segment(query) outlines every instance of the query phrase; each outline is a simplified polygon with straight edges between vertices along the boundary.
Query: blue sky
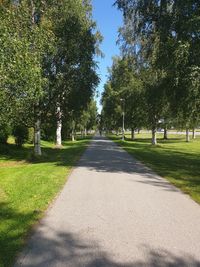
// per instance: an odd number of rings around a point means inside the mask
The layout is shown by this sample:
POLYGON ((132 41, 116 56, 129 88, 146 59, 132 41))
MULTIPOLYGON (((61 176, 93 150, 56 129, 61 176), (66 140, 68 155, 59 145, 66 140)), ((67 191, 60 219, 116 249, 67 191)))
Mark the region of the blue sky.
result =
MULTIPOLYGON (((100 76, 101 81, 98 87, 99 94, 101 95, 102 91, 103 91, 103 87, 107 79, 107 68, 112 65, 112 57, 115 55, 119 55, 119 48, 116 43, 118 36, 118 29, 122 24, 122 13, 115 7, 113 7, 114 0, 92 0, 93 8, 93 19, 96 21, 98 30, 100 31, 104 39, 101 45, 101 49, 104 55, 104 58, 98 58, 99 66, 98 72, 100 76)), ((97 102, 99 113, 101 109, 100 102, 100 95, 97 99, 97 102)))

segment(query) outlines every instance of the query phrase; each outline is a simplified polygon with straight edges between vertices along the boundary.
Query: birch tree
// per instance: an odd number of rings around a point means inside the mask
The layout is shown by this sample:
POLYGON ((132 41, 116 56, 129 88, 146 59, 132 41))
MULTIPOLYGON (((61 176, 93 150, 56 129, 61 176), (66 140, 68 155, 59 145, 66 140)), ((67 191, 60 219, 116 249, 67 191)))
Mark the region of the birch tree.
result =
POLYGON ((86 108, 92 97, 96 86, 98 82, 98 77, 96 73, 96 64, 94 59, 98 46, 98 42, 101 38, 98 32, 95 33, 95 24, 92 20, 91 13, 91 5, 89 1, 71 0, 68 1, 62 0, 54 10, 53 15, 55 21, 53 30, 56 38, 56 46, 57 50, 53 58, 50 58, 49 70, 49 74, 51 78, 51 82, 50 99, 49 103, 52 107, 52 113, 56 114, 57 125, 56 134, 56 145, 61 147, 62 141, 62 124, 63 120, 70 120, 70 114, 76 114, 86 108))
POLYGON ((129 53, 136 54, 139 61, 147 71, 152 71, 154 76, 150 87, 146 86, 148 93, 150 89, 154 95, 153 90, 158 91, 152 99, 154 104, 154 110, 162 102, 159 114, 154 114, 152 119, 157 117, 156 121, 152 120, 154 126, 158 121, 159 117, 161 117, 166 107, 170 106, 173 116, 179 116, 180 122, 182 117, 184 118, 186 130, 186 141, 190 139, 188 133, 191 126, 191 122, 198 112, 199 108, 199 50, 199 17, 200 3, 196 0, 188 0, 184 1, 176 0, 150 0, 146 1, 122 0, 117 0, 116 3, 119 9, 123 10, 124 19, 124 23, 120 31, 121 34, 122 48, 125 53, 129 53), (164 110, 161 109, 165 106, 164 110), (165 100, 165 103, 161 99, 165 100), (158 98, 158 104, 156 101, 158 98))
POLYGON ((46 2, 34 1, 28 1, 16 2, 6 1, 1 4, 1 17, 7 26, 4 34, 6 37, 6 42, 2 41, 1 52, 1 69, 4 69, 5 76, 4 76, 2 86, 11 102, 11 112, 13 120, 17 119, 20 124, 21 121, 29 126, 33 126, 35 130, 34 147, 35 154, 41 155, 40 138, 40 130, 43 99, 48 85, 48 81, 44 74, 43 61, 52 48, 51 48, 53 36, 52 36, 50 19, 48 21, 46 2))

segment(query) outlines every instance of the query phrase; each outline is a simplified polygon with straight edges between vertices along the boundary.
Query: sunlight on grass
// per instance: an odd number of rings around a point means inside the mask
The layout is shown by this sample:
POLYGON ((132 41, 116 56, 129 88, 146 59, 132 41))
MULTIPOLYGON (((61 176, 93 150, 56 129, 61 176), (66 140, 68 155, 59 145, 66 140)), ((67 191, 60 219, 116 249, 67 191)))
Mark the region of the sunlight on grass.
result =
POLYGON ((130 136, 128 134, 126 137, 126 141, 121 141, 118 136, 110 135, 109 137, 121 146, 128 152, 151 168, 157 173, 168 180, 183 191, 191 196, 196 202, 200 203, 200 136, 198 136, 196 140, 192 140, 188 143, 185 142, 185 136, 181 135, 169 134, 169 140, 162 140, 163 134, 158 134, 158 146, 151 146, 151 134, 136 134, 136 138, 134 141, 130 140, 130 136))
POLYGON ((62 149, 56 149, 53 143, 42 141, 43 151, 44 156, 42 156, 40 160, 31 162, 32 149, 32 145, 26 145, 21 149, 17 148, 13 143, 11 138, 11 144, 3 146, 1 146, 0 155, 0 267, 7 267, 12 265, 14 258, 16 254, 24 243, 25 237, 31 227, 42 215, 52 200, 61 189, 66 181, 67 176, 72 168, 79 158, 85 149, 89 141, 85 139, 74 142, 64 142, 62 149))

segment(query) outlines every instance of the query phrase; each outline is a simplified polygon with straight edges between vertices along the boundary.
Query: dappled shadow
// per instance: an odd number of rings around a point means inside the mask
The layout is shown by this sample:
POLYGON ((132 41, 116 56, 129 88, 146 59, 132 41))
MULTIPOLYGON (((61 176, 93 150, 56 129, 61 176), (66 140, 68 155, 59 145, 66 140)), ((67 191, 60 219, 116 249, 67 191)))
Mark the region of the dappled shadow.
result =
POLYGON ((144 244, 140 244, 137 248, 132 247, 132 253, 128 250, 129 259, 123 260, 118 254, 114 254, 100 245, 97 240, 92 240, 88 238, 87 239, 78 234, 62 231, 57 231, 44 225, 41 225, 39 230, 34 234, 25 250, 14 267, 57 267, 124 267, 190 267, 200 267, 200 261, 193 256, 188 254, 176 254, 160 248, 152 248, 144 244), (141 255, 144 255, 137 260, 138 253, 134 254, 137 249, 141 250, 141 255))
MULTIPOLYGON (((171 179, 176 185, 178 184, 181 188, 183 183, 184 193, 190 193, 191 189, 196 195, 200 194, 200 157, 198 153, 194 153, 193 151, 177 149, 170 146, 169 147, 165 146, 160 147, 159 146, 151 146, 150 144, 146 144, 146 142, 120 142, 119 140, 121 146, 128 152, 133 155, 142 162, 143 162, 161 176, 173 178, 171 179)), ((158 181, 156 180, 156 176, 152 177, 153 176, 143 176, 144 180, 137 180, 139 182, 170 189, 175 188, 168 184, 162 179, 158 181)), ((169 140, 163 142, 169 143, 169 140)), ((187 145, 185 141, 183 145, 187 145)), ((177 142, 180 143, 180 141, 177 142)))
POLYGON ((141 179, 131 179, 128 181, 133 182, 142 183, 142 184, 154 186, 159 187, 165 190, 173 192, 180 192, 180 190, 162 178, 158 176, 155 174, 154 176, 150 177, 149 175, 147 176, 143 176, 143 178, 141 179))
POLYGON ((150 170, 144 166, 139 162, 133 159, 133 157, 131 156, 111 141, 103 138, 104 137, 97 137, 99 138, 95 138, 93 142, 92 142, 82 158, 79 163, 78 166, 82 167, 86 167, 92 170, 95 170, 99 172, 115 172, 136 173, 134 172, 142 173, 150 170))
POLYGON ((11 203, 3 202, 4 203, 0 203, 0 266, 7 267, 13 262, 15 254, 16 254, 21 247, 21 245, 23 242, 23 236, 27 231, 30 224, 34 222, 37 218, 39 214, 35 212, 31 212, 27 213, 23 212, 20 212, 12 208, 12 207, 11 203))
MULTIPOLYGON (((93 141, 78 164, 81 167, 87 168, 99 172, 120 173, 137 174, 141 175, 144 179, 132 179, 133 182, 139 182, 163 188, 164 190, 177 191, 175 187, 156 175, 153 171, 148 168, 135 159, 111 141, 103 137, 97 136, 93 141)), ((200 181, 199 177, 200 169, 200 161, 198 155, 181 151, 175 151, 171 149, 163 147, 161 149, 158 147, 152 147, 149 143, 148 145, 149 139, 137 139, 137 143, 125 142, 121 143, 122 147, 126 149, 130 154, 134 154, 138 159, 144 162, 151 167, 162 176, 170 176, 179 181, 183 180, 187 180, 188 187, 196 187, 196 191, 200 190, 200 181)), ((6 150, 1 150, 0 155, 9 160, 23 160, 27 157, 27 161, 35 164, 39 163, 50 162, 58 166, 73 166, 75 162, 79 157, 83 151, 87 141, 86 139, 82 144, 78 142, 65 143, 63 149, 43 147, 43 156, 39 160, 33 161, 29 159, 28 155, 33 152, 31 147, 30 147, 19 150, 13 145, 6 146, 6 150), (75 154, 77 157, 71 156, 75 154)), ((177 142, 174 138, 173 142, 177 142)), ((163 142, 169 142, 169 140, 163 142)))
POLYGON ((130 176, 130 180, 133 182, 143 182, 152 185, 161 187, 165 190, 176 192, 178 190, 169 183, 157 175, 150 169, 146 166, 137 160, 136 160, 129 154, 123 150, 121 148, 111 141, 101 137, 98 137, 92 142, 87 150, 84 155, 79 162, 77 166, 85 168, 98 172, 121 173, 140 175, 138 177, 134 177, 130 176))
MULTIPOLYGON (((53 225, 50 229, 43 222, 31 239, 21 259, 25 258, 22 264, 16 264, 15 267, 23 266, 30 267, 80 267, 168 267, 184 267, 188 266, 195 267, 200 267, 200 261, 196 259, 191 255, 183 254, 181 256, 166 250, 155 248, 142 244, 140 248, 145 256, 140 260, 134 260, 134 256, 135 250, 129 251, 130 259, 125 262, 121 261, 117 256, 112 254, 109 250, 102 247, 98 240, 94 240, 88 239, 80 233, 75 233, 68 231, 54 229, 53 225)), ((157 186, 165 190, 176 191, 176 188, 169 184, 163 179, 156 175, 141 163, 137 161, 119 147, 107 139, 98 137, 91 144, 77 165, 81 168, 87 168, 94 171, 100 172, 121 173, 131 174, 125 177, 136 183, 144 183, 153 186, 157 186), (132 177, 132 174, 136 174, 136 177, 132 177)), ((10 215, 16 222, 16 229, 21 217, 25 220, 32 220, 34 213, 26 214, 22 214, 11 210, 8 206, 3 209, 6 211, 7 207, 10 211, 10 215)), ((59 155, 55 164, 70 164, 66 161, 65 154, 62 156, 59 155)), ((10 245, 6 248, 16 250, 15 249, 12 241, 18 238, 12 235, 6 242, 10 245)), ((4 256, 3 260, 4 266, 8 267, 7 259, 4 256)), ((55 149, 55 153, 66 153, 64 151, 55 149)), ((53 149, 50 149, 48 153, 52 153, 53 149)), ((162 166, 167 170, 168 166, 162 166)), ((160 160, 158 156, 155 160, 160 160)), ((6 247, 2 250, 2 254, 6 247)), ((5 244, 0 242, 0 245, 5 244)))
POLYGON ((63 142, 63 145, 64 144, 62 148, 58 148, 54 146, 50 147, 42 146, 42 156, 40 157, 36 157, 36 159, 33 155, 33 148, 31 145, 26 147, 18 148, 14 144, 0 145, 0 158, 5 160, 5 164, 2 164, 2 166, 6 166, 6 162, 9 161, 15 161, 19 163, 21 162, 26 163, 38 164, 39 163, 49 163, 47 162, 55 163, 55 165, 62 166, 72 166, 75 161, 80 155, 84 148, 87 144, 91 137, 88 138, 80 139, 81 143, 79 142, 63 142), (73 156, 74 154, 77 155, 77 158, 73 156))
MULTIPOLYGON (((158 143, 162 144, 167 143, 175 143, 177 142, 182 143, 186 143, 186 142, 183 138, 179 137, 170 137, 167 139, 162 138, 164 137, 157 137, 157 139, 158 143)), ((129 137, 125 137, 126 142, 127 141, 130 141, 131 143, 131 141, 139 143, 148 144, 150 145, 152 141, 152 138, 150 137, 146 137, 140 138, 142 137, 137 137, 137 134, 134 140, 129 137)), ((114 136, 112 136, 112 139, 115 140, 120 140, 121 138, 114 136)))
POLYGON ((123 144, 122 147, 126 149, 128 152, 133 153, 140 159, 150 163, 156 163, 160 170, 166 171, 166 173, 164 172, 165 175, 171 171, 175 170, 179 171, 184 170, 187 174, 187 170, 189 175, 190 170, 193 170, 193 174, 195 174, 198 169, 200 172, 200 159, 198 154, 183 152, 185 151, 175 151, 172 149, 164 147, 160 148, 147 146, 142 146, 139 144, 135 143, 131 146, 128 142, 127 144, 123 144))
POLYGON ((12 144, 0 144, 0 154, 1 158, 2 158, 6 160, 12 160, 21 161, 26 159, 31 151, 32 151, 32 148, 28 147, 26 147, 18 148, 16 145, 12 144))
MULTIPOLYGON (((146 141, 142 142, 120 142, 120 144, 129 154, 125 152, 117 145, 105 138, 101 137, 96 137, 79 163, 79 166, 85 168, 98 172, 119 173, 125 173, 139 175, 139 177, 133 177, 128 180, 133 182, 137 182, 159 187, 165 190, 175 192, 179 190, 168 182, 155 174, 157 173, 161 176, 167 177, 171 177, 179 183, 187 183, 188 191, 184 187, 184 192, 188 193, 190 188, 199 194, 200 190, 200 179, 199 175, 200 171, 200 159, 198 155, 189 151, 178 151, 167 147, 151 146, 150 144, 146 144, 146 141), (134 159, 135 156, 140 161, 134 159), (143 161, 146 165, 142 164, 143 161), (150 168, 154 170, 153 172, 150 168)), ((169 142, 168 140, 163 142, 169 142)))

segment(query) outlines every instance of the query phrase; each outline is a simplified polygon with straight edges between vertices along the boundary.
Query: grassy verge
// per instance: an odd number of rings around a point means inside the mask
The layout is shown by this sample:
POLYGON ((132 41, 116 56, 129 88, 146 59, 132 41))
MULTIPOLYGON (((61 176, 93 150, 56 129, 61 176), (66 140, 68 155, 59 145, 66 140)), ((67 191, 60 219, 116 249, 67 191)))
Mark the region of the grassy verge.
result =
POLYGON ((33 162, 31 161, 32 147, 31 145, 25 145, 25 147, 21 149, 17 149, 13 143, 5 146, 0 146, 0 267, 9 267, 13 262, 16 255, 23 245, 25 238, 31 227, 42 215, 44 211, 52 200, 61 189, 62 188, 71 169, 75 164, 86 147, 90 139, 85 139, 74 142, 65 142, 62 149, 56 149, 52 143, 48 142, 43 142, 43 155, 41 159, 33 162))
POLYGON ((163 134, 158 135, 158 146, 152 146, 151 143, 150 134, 137 134, 134 141, 129 140, 130 136, 127 136, 127 140, 123 142, 117 137, 111 134, 109 137, 116 142, 121 146, 128 152, 155 171, 157 173, 168 180, 183 191, 191 196, 196 202, 200 203, 200 136, 188 143, 185 142, 185 136, 181 135, 169 135, 170 140, 162 140, 163 134))

